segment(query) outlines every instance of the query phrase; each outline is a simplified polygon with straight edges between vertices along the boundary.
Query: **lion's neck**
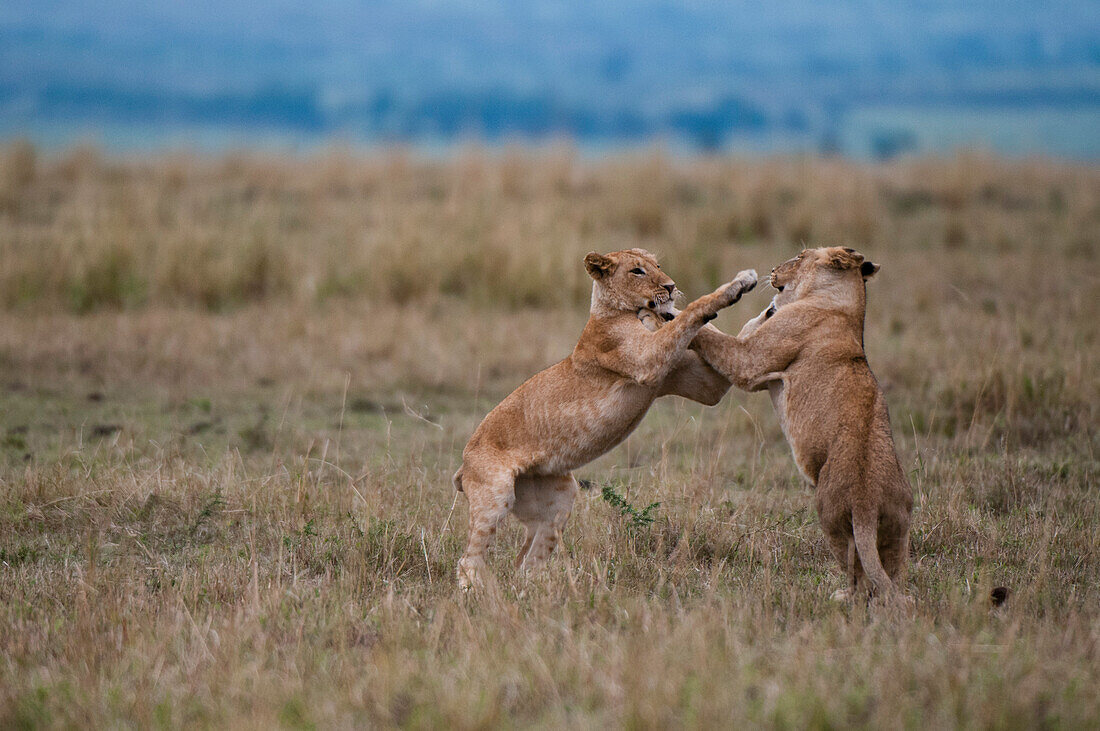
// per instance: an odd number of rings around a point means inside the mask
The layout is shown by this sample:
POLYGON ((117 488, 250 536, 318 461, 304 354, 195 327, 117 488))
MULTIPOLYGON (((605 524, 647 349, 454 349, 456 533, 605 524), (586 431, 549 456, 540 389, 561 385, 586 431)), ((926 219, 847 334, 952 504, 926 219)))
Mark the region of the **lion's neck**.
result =
POLYGON ((593 288, 590 309, 590 318, 605 319, 620 316, 624 313, 633 313, 636 308, 632 308, 627 302, 622 301, 595 282, 593 288))
POLYGON ((841 288, 833 287, 820 289, 804 299, 807 303, 821 311, 842 315, 853 336, 857 339, 862 347, 863 341, 865 317, 865 292, 853 293, 850 288, 846 290, 841 288))
POLYGON ((862 286, 857 289, 850 286, 830 286, 817 289, 810 295, 818 306, 824 309, 843 312, 859 321, 861 331, 866 304, 865 292, 862 286))
POLYGON ((635 318, 637 314, 636 310, 628 310, 615 306, 610 306, 605 303, 594 303, 590 310, 589 321, 605 321, 622 317, 628 315, 635 318))

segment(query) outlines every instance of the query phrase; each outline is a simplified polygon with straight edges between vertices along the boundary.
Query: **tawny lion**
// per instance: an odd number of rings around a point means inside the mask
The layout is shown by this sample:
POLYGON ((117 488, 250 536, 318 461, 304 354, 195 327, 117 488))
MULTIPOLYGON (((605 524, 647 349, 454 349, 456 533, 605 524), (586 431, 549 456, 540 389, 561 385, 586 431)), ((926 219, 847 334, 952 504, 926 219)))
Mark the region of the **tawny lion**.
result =
POLYGON ((863 337, 866 300, 865 281, 880 269, 851 248, 832 247, 806 250, 772 270, 770 282, 779 291, 766 311, 747 323, 736 338, 708 326, 701 331, 692 345, 712 367, 743 390, 768 390, 801 474, 816 488, 816 508, 831 550, 848 575, 849 587, 834 594, 839 599, 854 595, 865 575, 875 594, 891 594, 904 583, 912 502, 912 490, 896 455, 885 399, 864 355, 863 337))
POLYGON ((730 385, 687 347, 702 326, 756 285, 756 272, 743 271, 732 281, 689 304, 675 320, 653 333, 639 320, 638 311, 647 307, 660 313, 671 311, 675 285, 648 251, 634 249, 606 254, 588 253, 584 266, 594 281, 590 317, 571 355, 527 380, 485 417, 464 448, 462 465, 454 476, 454 485, 469 498, 468 545, 458 565, 458 580, 463 589, 481 581, 486 566, 484 554, 503 517, 511 512, 526 526, 526 540, 516 562, 525 570, 546 562, 570 513, 578 487, 571 471, 607 452, 631 433, 657 397, 671 393, 709 404, 718 403, 730 385))

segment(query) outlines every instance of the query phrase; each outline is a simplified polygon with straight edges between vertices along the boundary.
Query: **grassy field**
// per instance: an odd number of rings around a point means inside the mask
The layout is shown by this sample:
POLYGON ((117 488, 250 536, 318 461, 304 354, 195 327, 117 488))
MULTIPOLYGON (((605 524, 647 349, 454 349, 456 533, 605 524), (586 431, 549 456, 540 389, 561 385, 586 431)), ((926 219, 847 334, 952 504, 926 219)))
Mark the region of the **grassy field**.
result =
MULTIPOLYGON (((445 162, 334 151, 305 160, 264 157, 109 159, 85 149, 50 158, 23 144, 0 150, 0 726, 483 727, 493 726, 1094 727, 1100 719, 1100 412, 1100 172, 1093 168, 972 156, 868 166, 834 160, 674 160, 657 153, 589 162, 563 150, 492 155, 474 150, 445 162), (628 442, 577 473, 594 484, 582 493, 550 569, 527 581, 510 568, 521 530, 511 522, 491 554, 500 591, 460 596, 453 572, 465 538, 466 504, 449 483, 465 441, 483 414, 527 376, 569 353, 587 314, 583 253, 639 245, 654 251, 690 297, 749 265, 764 273, 802 245, 852 244, 884 267, 869 287, 867 355, 887 394, 900 455, 916 493, 909 588, 917 607, 908 620, 827 601, 842 583, 765 395, 733 393, 713 409, 670 398, 658 403, 628 442), (991 610, 989 590, 1010 587, 1007 604, 991 610)), ((764 306, 770 295, 763 287, 717 320, 731 330, 764 306)))

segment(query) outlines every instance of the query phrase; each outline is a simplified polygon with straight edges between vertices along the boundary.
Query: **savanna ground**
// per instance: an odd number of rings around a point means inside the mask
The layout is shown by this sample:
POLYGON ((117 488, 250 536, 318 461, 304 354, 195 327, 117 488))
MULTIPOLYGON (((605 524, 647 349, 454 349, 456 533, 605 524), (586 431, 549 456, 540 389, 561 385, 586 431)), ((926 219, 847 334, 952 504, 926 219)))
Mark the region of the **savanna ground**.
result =
MULTIPOLYGON (((675 160, 656 153, 590 162, 563 150, 490 154, 474 151, 432 162, 398 152, 365 158, 341 149, 303 160, 256 156, 108 159, 87 148, 51 156, 14 144, 3 149, 0 178, 0 727, 23 726, 688 726, 1087 727, 1100 720, 1100 504, 1098 489, 1100 171, 1086 166, 969 156, 868 166, 834 160, 675 160), (888 397, 899 452, 916 494, 909 583, 917 607, 909 620, 827 600, 842 583, 765 395, 732 393, 716 408, 665 398, 624 445, 578 472, 594 486, 581 494, 550 570, 527 582, 511 568, 520 533, 512 523, 491 554, 500 590, 463 597, 452 573, 465 538, 465 505, 449 483, 463 444, 483 414, 525 377, 569 353, 587 314, 583 253, 640 245, 662 254, 667 272, 693 297, 749 265, 764 273, 802 244, 852 244, 884 267, 869 287, 867 353, 888 397), (1004 607, 990 609, 992 587, 1012 589, 1004 607)), ((717 321, 734 330, 770 298, 763 286, 717 321)))

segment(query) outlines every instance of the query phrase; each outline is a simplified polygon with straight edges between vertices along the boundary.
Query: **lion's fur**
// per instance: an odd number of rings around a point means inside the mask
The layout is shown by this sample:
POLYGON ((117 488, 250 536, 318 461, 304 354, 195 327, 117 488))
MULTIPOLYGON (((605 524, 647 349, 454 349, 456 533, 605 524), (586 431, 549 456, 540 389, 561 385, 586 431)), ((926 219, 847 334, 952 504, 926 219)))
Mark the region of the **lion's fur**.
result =
POLYGON ((462 586, 477 581, 484 566, 483 552, 502 519, 512 511, 527 527, 527 539, 517 561, 527 568, 547 559, 569 514, 577 486, 570 472, 616 446, 636 427, 655 398, 671 393, 709 404, 717 403, 730 385, 687 348, 698 330, 722 308, 731 305, 756 283, 755 272, 742 272, 735 280, 689 304, 680 316, 657 332, 650 332, 637 318, 638 309, 669 310, 676 287, 651 254, 638 248, 603 255, 592 252, 585 257, 585 266, 594 281, 590 317, 572 353, 562 361, 534 375, 496 406, 476 429, 463 451, 463 463, 454 478, 455 486, 468 496, 470 511, 468 546, 457 568, 462 586))
POLYGON ((772 270, 771 284, 779 290, 768 309, 747 323, 736 338, 709 327, 700 332, 692 347, 735 385, 746 390, 768 389, 800 472, 816 489, 816 502, 821 524, 836 558, 848 573, 850 590, 854 592, 865 574, 874 593, 889 593, 904 581, 912 500, 911 488, 897 458, 883 393, 869 367, 864 353, 863 335, 866 300, 865 281, 879 269, 853 249, 834 247, 807 250, 772 270))

